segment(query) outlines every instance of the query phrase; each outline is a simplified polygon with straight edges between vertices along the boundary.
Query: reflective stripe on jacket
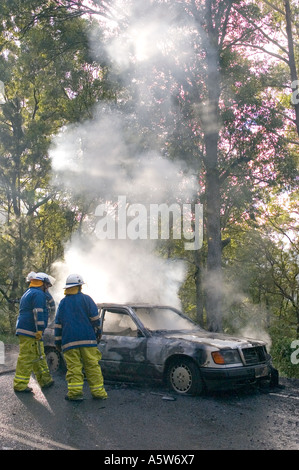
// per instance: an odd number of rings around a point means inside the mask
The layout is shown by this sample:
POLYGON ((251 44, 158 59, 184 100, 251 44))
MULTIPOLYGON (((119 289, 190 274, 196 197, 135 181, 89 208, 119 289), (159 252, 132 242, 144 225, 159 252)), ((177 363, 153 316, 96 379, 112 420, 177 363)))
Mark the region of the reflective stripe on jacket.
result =
POLYGON ((63 351, 74 348, 81 347, 97 346, 97 341, 95 331, 100 325, 100 321, 97 306, 91 297, 79 291, 77 294, 71 295, 67 295, 60 301, 55 318, 55 343, 62 346, 63 351))
POLYGON ((37 287, 30 287, 23 295, 20 301, 19 314, 16 325, 16 335, 22 335, 26 336, 35 337, 36 331, 44 331, 47 326, 48 322, 48 310, 46 302, 47 298, 45 292, 41 288, 37 287), (36 310, 36 315, 35 317, 34 310, 36 310))

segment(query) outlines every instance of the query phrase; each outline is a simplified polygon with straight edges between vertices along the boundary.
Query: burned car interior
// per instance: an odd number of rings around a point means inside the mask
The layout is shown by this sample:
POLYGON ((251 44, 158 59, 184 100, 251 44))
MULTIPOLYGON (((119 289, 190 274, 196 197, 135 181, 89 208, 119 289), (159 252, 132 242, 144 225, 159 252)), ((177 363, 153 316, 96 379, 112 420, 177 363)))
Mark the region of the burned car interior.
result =
POLYGON ((132 319, 127 313, 116 311, 107 310, 103 313, 102 324, 102 334, 107 335, 125 336, 129 336, 136 337, 138 329, 137 326, 132 319))

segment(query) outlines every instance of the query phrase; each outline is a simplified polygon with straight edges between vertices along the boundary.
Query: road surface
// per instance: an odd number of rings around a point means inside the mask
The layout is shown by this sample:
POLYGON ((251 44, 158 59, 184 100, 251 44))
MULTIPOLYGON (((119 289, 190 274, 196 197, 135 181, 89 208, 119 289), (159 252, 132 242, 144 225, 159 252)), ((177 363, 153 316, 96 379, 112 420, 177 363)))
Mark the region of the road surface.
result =
MULTIPOLYGON (((159 451, 178 456, 177 460, 204 450, 299 450, 299 380, 281 379, 285 386, 281 389, 248 391, 206 395, 201 397, 182 397, 157 387, 107 383, 108 400, 102 401, 93 400, 85 383, 85 400, 80 403, 69 402, 64 399, 66 392, 66 385, 63 372, 55 373, 55 386, 42 392, 33 377, 30 384, 34 390, 34 394, 15 394, 12 387, 14 372, 0 373, 0 450, 101 450, 100 459, 109 459, 103 463, 113 463, 108 460, 117 458, 117 450, 123 455, 130 456, 130 451, 159 451)), ((128 462, 133 467, 138 465, 133 460, 128 462)))

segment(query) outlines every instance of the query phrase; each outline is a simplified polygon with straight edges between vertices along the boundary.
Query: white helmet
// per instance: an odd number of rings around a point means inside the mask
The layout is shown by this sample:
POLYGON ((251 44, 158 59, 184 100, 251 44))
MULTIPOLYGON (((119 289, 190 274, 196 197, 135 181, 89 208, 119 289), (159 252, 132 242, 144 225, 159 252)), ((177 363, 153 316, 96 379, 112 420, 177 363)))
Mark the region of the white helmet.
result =
POLYGON ((66 285, 65 283, 64 289, 84 284, 83 277, 78 274, 71 274, 67 277, 66 281, 66 285))
POLYGON ((52 283, 49 276, 45 273, 41 272, 36 273, 34 272, 30 272, 27 276, 27 281, 29 282, 32 280, 39 280, 49 285, 50 286, 52 286, 52 283))

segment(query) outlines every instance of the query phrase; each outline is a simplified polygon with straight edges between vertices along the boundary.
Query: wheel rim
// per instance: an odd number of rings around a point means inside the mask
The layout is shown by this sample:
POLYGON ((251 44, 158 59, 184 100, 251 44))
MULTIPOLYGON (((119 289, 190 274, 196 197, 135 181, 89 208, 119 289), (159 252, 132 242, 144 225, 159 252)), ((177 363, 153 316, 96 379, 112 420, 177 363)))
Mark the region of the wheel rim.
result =
POLYGON ((47 361, 50 372, 54 372, 58 370, 60 364, 60 360, 57 353, 55 351, 51 351, 47 353, 46 356, 47 361))
POLYGON ((172 386, 177 392, 184 393, 188 392, 190 390, 192 383, 192 374, 190 370, 186 364, 180 364, 173 367, 172 366, 170 378, 172 386))

